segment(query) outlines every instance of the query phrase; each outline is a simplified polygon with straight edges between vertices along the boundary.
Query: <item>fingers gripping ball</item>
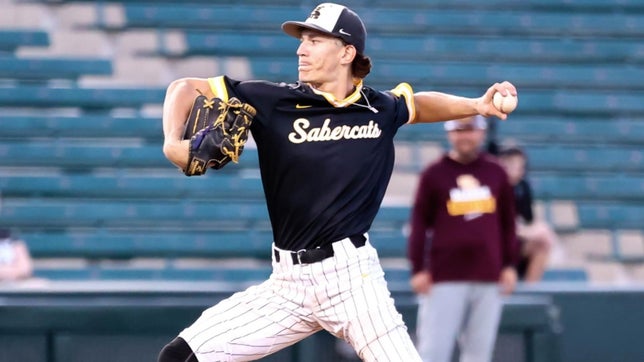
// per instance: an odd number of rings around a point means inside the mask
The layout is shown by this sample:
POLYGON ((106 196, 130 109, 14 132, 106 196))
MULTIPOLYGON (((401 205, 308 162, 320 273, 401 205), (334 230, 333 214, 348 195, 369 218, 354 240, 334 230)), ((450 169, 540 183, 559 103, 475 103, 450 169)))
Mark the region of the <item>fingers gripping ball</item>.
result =
POLYGON ((514 111, 518 104, 518 97, 514 95, 508 94, 504 96, 501 92, 496 92, 493 97, 493 103, 496 109, 504 113, 508 114, 514 111))
POLYGON ((237 163, 248 137, 248 131, 256 112, 254 108, 248 104, 243 103, 236 98, 232 98, 227 102, 217 98, 209 99, 201 94, 195 100, 186 124, 183 139, 189 139, 189 155, 187 167, 184 171, 185 176, 204 175, 208 168, 220 169, 231 161, 237 163))

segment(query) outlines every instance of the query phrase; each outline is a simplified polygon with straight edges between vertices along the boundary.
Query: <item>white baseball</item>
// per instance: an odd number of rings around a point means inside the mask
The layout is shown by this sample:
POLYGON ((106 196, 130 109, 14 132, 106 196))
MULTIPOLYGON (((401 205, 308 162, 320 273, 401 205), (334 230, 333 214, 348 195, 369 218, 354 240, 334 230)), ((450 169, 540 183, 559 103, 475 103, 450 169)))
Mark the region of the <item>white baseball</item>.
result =
POLYGON ((518 104, 518 97, 514 95, 509 94, 505 96, 499 92, 496 92, 493 97, 493 103, 496 108, 502 112, 508 114, 515 110, 518 104))

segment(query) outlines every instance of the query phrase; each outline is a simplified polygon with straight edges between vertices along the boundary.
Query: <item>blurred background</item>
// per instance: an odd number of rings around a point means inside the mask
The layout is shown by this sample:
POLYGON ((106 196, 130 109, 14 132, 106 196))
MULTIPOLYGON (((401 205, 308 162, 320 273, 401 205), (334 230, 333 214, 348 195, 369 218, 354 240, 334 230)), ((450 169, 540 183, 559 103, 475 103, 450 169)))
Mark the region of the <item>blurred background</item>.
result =
MULTIPOLYGON (((9 231, 12 242, 22 241, 29 251, 30 275, 20 280, 0 282, 0 361, 153 361, 161 347, 205 308, 230 293, 269 276, 271 235, 252 139, 239 163, 189 180, 163 157, 161 111, 166 87, 174 79, 186 76, 206 77, 225 74, 234 78, 294 82, 297 77, 296 40, 282 34, 280 24, 287 20, 304 20, 317 2, 306 0, 153 1, 141 0, 86 1, 0 0, 0 228, 9 231)), ((404 80, 418 90, 434 90, 466 96, 479 96, 495 81, 509 80, 519 88, 519 107, 506 122, 493 122, 498 143, 520 145, 528 154, 528 177, 533 185, 536 215, 551 225, 557 236, 541 282, 521 286, 504 311, 496 361, 643 361, 644 348, 638 340, 644 333, 644 222, 644 1, 638 0, 396 0, 355 0, 347 4, 363 18, 368 30, 367 51, 375 66, 364 83, 378 89, 391 89, 404 80)), ((390 187, 370 236, 378 250, 392 291, 409 327, 414 327, 415 302, 407 283, 406 226, 419 172, 447 148, 441 123, 401 128, 397 137, 397 160, 390 187)), ((276 361, 331 361, 356 360, 343 344, 320 334, 270 358, 276 361)))

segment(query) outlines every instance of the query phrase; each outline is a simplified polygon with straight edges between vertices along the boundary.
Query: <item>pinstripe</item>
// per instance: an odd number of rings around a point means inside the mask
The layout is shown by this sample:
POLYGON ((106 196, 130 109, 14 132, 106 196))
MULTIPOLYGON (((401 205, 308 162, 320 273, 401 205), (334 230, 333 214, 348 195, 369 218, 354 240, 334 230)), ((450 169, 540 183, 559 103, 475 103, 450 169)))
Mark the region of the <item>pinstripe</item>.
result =
POLYGON ((345 239, 334 244, 335 256, 317 263, 293 265, 289 255, 280 258, 280 262, 273 261, 273 272, 268 280, 261 284, 238 293, 206 310, 196 322, 181 333, 201 361, 245 361, 258 359, 293 344, 322 329, 350 343, 364 361, 420 361, 400 314, 396 310, 385 280, 375 249, 368 243, 357 250, 349 240, 345 239))

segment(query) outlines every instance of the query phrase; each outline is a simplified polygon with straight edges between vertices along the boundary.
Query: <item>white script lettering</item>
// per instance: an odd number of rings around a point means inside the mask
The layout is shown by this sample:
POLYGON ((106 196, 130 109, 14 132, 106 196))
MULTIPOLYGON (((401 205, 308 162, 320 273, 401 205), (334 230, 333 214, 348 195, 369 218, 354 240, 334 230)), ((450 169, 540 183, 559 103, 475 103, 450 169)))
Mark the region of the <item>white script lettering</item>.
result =
POLYGON ((330 119, 326 119, 321 127, 310 128, 310 123, 306 118, 301 118, 293 121, 293 126, 294 132, 289 133, 288 140, 294 143, 330 141, 334 141, 342 139, 357 139, 378 138, 381 134, 378 124, 370 120, 368 125, 363 125, 349 126, 345 125, 339 126, 333 128, 329 127, 330 119))

